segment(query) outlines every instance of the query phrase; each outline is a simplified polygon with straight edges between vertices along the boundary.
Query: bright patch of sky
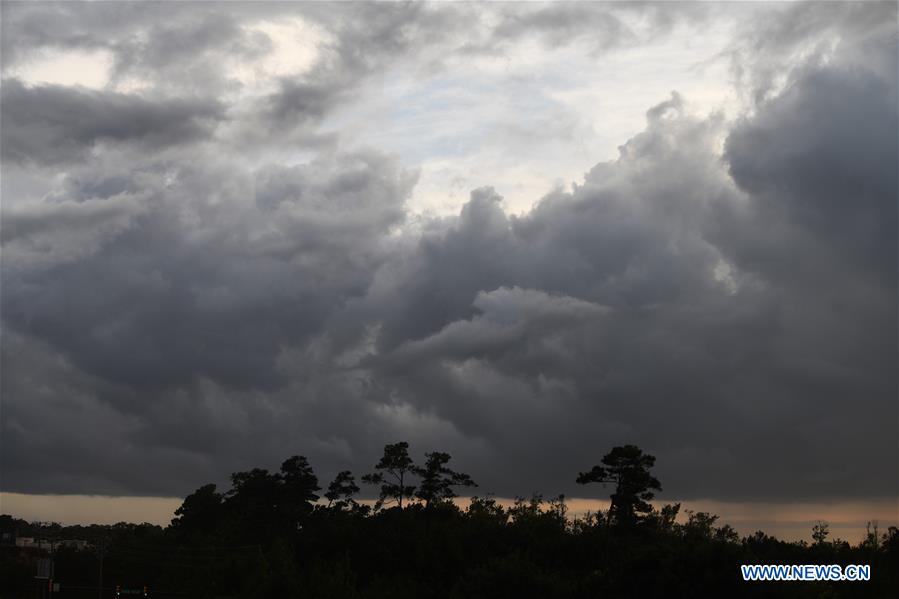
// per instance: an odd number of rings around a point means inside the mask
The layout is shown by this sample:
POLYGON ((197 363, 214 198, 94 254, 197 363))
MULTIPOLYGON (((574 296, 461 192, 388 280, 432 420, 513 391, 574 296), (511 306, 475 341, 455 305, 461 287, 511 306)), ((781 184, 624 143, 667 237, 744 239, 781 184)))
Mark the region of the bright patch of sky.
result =
POLYGON ((595 53, 588 40, 556 48, 546 48, 537 40, 522 40, 499 57, 452 57, 443 69, 427 76, 403 63, 381 80, 368 85, 357 103, 337 111, 328 124, 341 132, 345 144, 374 147, 398 154, 407 165, 420 168, 421 176, 410 203, 413 210, 443 215, 457 213, 471 189, 492 184, 505 199, 508 211, 522 213, 553 188, 581 181, 584 174, 598 162, 616 159, 619 146, 644 129, 646 109, 669 98, 674 89, 686 99, 688 110, 703 115, 717 111, 732 113, 738 101, 730 78, 729 61, 721 55, 732 37, 732 23, 724 22, 699 33, 686 26, 650 44, 595 53))
POLYGON ((102 50, 79 51, 75 50, 45 50, 3 72, 4 76, 14 76, 31 85, 50 84, 69 86, 78 85, 89 88, 98 89, 103 88, 108 82, 113 60, 110 52, 102 50))
POLYGON ((319 46, 330 39, 329 35, 320 28, 299 18, 284 18, 277 20, 263 20, 244 26, 245 34, 264 36, 269 46, 269 51, 262 54, 258 60, 250 61, 241 58, 230 60, 226 68, 229 77, 238 81, 243 85, 245 90, 255 93, 262 91, 272 91, 272 85, 277 77, 301 75, 314 64, 319 56, 319 46))

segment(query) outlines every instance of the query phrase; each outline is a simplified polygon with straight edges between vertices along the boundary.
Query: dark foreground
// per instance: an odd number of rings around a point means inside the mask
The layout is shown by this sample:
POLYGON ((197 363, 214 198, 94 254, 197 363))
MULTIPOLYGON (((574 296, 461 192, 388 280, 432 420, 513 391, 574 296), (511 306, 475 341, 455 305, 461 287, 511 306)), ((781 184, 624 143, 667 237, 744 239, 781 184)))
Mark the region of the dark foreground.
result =
POLYGON ((661 484, 649 473, 655 459, 633 446, 614 448, 599 465, 578 477, 578 482, 613 485, 609 512, 568 519, 563 496, 546 502, 537 496, 504 509, 491 498, 474 498, 464 510, 453 504, 454 488, 476 486, 469 476, 450 470, 448 453, 431 452, 422 467, 411 463, 405 442, 386 446, 384 457, 362 481, 380 487, 380 500, 374 509, 352 499, 359 490, 350 472, 339 473, 320 500, 318 481, 304 457, 287 459, 277 474, 260 469, 232 474, 232 488, 223 494, 208 484, 187 497, 169 527, 127 524, 64 527, 0 517, 0 598, 95 598, 128 597, 224 597, 341 599, 364 598, 590 598, 800 597, 804 598, 899 597, 899 530, 870 527, 866 539, 857 545, 831 538, 823 522, 810 532, 810 542, 786 543, 759 532, 742 538, 712 515, 701 513, 678 514, 678 504, 655 510, 648 502, 661 484), (869 564, 872 578, 866 582, 744 582, 740 567, 744 564, 869 564), (51 558, 58 592, 48 594, 47 570, 51 558))
MULTIPOLYGON (((506 511, 488 501, 476 501, 464 512, 449 504, 388 509, 367 517, 363 511, 316 508, 307 515, 300 530, 233 529, 212 535, 147 525, 121 524, 109 527, 37 527, 6 519, 4 527, 19 526, 23 533, 60 539, 85 538, 97 544, 81 550, 63 547, 55 549, 55 579, 61 583, 57 597, 97 597, 100 543, 107 543, 103 567, 105 597, 113 597, 116 583, 127 589, 148 586, 150 597, 308 597, 312 598, 399 597, 585 597, 894 597, 899 596, 899 535, 895 529, 855 546, 840 541, 806 545, 779 541, 760 533, 741 539, 700 515, 682 526, 656 517, 626 531, 594 519, 564 522, 558 509, 540 512, 530 501, 506 511), (742 582, 739 565, 751 563, 871 564, 870 582, 742 582)), ((33 561, 42 551, 3 547, 1 576, 3 597, 36 597, 33 561)))

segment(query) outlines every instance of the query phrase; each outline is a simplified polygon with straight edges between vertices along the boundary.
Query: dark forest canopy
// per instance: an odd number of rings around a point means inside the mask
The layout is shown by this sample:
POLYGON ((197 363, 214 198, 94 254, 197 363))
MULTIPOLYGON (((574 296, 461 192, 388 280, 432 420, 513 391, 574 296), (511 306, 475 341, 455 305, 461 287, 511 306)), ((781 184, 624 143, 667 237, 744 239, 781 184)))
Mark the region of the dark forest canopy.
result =
MULTIPOLYGON (((453 501, 459 489, 477 486, 470 476, 450 468, 451 455, 437 451, 426 453, 424 463, 415 463, 405 442, 386 445, 383 455, 362 481, 376 487, 380 497, 373 506, 355 499, 360 490, 351 471, 340 471, 324 491, 307 458, 299 455, 285 460, 277 472, 256 468, 231 475, 231 488, 221 492, 214 484, 203 485, 185 498, 168 527, 128 524, 61 527, 57 524, 31 524, 2 515, 2 532, 53 540, 86 539, 91 545, 81 550, 64 547, 55 548, 56 579, 69 588, 96 588, 101 553, 108 597, 116 584, 149 586, 152 596, 349 598, 356 597, 697 597, 893 597, 899 589, 899 531, 895 526, 882 533, 874 524, 858 546, 831 537, 826 523, 818 523, 810 532, 811 542, 783 542, 760 531, 742 538, 713 514, 689 511, 678 521, 680 503, 655 508, 649 502, 662 485, 651 473, 656 459, 632 444, 613 448, 598 464, 577 476, 577 483, 600 483, 610 491, 610 509, 569 519, 563 495, 547 500, 536 494, 505 507, 490 496, 472 496, 464 509, 453 501), (872 574, 870 582, 743 582, 740 564, 870 564, 872 574)), ((41 551, 25 552, 6 546, 2 563, 2 597, 34 596, 33 563, 41 551)))

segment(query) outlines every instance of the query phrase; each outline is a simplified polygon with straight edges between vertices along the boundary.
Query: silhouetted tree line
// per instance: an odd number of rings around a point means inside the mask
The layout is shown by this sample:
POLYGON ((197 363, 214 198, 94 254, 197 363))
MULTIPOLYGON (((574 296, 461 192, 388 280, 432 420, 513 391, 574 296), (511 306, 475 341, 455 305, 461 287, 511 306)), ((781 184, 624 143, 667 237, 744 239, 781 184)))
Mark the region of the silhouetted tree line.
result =
MULTIPOLYGON (((577 476, 577 483, 610 485, 610 509, 569 519, 564 496, 518 498, 507 508, 490 496, 473 496, 465 509, 453 501, 459 490, 477 486, 470 476, 451 469, 449 453, 427 452, 423 465, 413 462, 406 442, 387 445, 374 470, 359 479, 379 491, 375 505, 357 500, 360 489, 351 471, 340 471, 324 491, 305 456, 290 457, 275 473, 261 468, 232 474, 228 491, 209 483, 187 496, 169 526, 119 524, 114 526, 64 527, 0 517, 0 529, 24 536, 89 539, 94 545, 86 550, 59 549, 55 552, 56 579, 64 584, 60 597, 97 597, 98 564, 102 553, 106 585, 149 585, 152 597, 289 597, 323 599, 382 598, 500 598, 809 597, 899 597, 899 530, 892 526, 884 533, 870 526, 865 540, 856 545, 832 539, 826 523, 818 522, 811 532, 812 543, 781 541, 762 532, 741 538, 730 525, 718 525, 717 515, 686 511, 686 521, 678 522, 679 503, 655 509, 649 502, 662 487, 651 471, 656 459, 632 445, 614 448, 595 466, 577 476), (743 582, 740 564, 871 564, 871 582, 743 582)), ((4 550, 0 571, 2 597, 34 597, 32 575, 21 552, 4 550)))

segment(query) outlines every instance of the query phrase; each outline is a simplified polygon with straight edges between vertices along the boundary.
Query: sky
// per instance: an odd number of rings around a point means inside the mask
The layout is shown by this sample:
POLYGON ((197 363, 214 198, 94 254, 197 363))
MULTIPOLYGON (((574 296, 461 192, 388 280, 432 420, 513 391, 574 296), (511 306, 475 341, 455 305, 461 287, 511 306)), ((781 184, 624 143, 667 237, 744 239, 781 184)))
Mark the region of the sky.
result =
POLYGON ((0 485, 3 505, 60 518, 95 495, 93 511, 117 497, 124 519, 137 519, 210 481, 227 487, 228 474, 306 455, 324 484, 339 471, 369 472, 386 443, 408 440, 414 458, 439 449, 479 483, 478 493, 604 498, 609 489, 579 487, 573 480, 614 446, 632 442, 655 456, 662 498, 739 508, 754 523, 779 521, 770 505, 796 517, 816 506, 830 518, 866 511, 899 521, 897 289, 897 7, 895 3, 301 3, 3 2, 0 17, 2 83, 0 87, 0 485))

